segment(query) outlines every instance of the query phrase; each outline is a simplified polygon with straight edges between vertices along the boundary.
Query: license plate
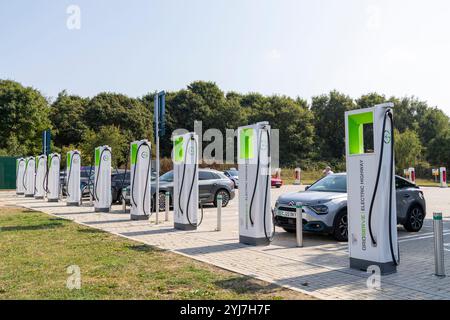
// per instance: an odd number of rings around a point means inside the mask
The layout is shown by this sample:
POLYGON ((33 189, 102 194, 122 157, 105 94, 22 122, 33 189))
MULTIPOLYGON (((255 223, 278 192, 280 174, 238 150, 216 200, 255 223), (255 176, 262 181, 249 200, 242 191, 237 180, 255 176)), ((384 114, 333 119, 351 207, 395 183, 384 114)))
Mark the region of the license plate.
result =
POLYGON ((296 218, 296 212, 292 212, 288 211, 278 210, 277 213, 277 215, 284 217, 291 218, 296 218))

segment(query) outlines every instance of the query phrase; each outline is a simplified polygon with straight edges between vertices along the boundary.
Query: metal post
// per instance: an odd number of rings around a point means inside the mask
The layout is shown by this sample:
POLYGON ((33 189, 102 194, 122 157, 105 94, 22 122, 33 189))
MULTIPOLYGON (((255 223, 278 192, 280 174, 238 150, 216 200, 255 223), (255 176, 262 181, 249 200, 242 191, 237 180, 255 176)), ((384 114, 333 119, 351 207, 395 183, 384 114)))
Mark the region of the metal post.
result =
POLYGON ((127 213, 126 208, 126 204, 125 199, 122 199, 122 209, 123 213, 127 213))
POLYGON ((155 187, 156 191, 155 196, 155 224, 158 224, 158 216, 160 207, 159 204, 159 185, 160 167, 160 163, 159 159, 160 155, 159 136, 159 103, 158 94, 156 91, 154 100, 155 106, 154 111, 155 109, 155 125, 156 129, 155 131, 156 135, 155 139, 156 145, 156 176, 155 187))
POLYGON ((221 231, 221 219, 222 201, 222 195, 218 195, 217 198, 217 226, 216 231, 221 231))
POLYGON ((302 204, 301 202, 297 202, 296 205, 296 233, 297 247, 303 247, 303 232, 302 213, 302 204))
POLYGON ((438 277, 445 277, 444 254, 443 228, 442 213, 440 212, 433 212, 433 220, 434 240, 435 262, 435 275, 438 277))
POLYGON ((89 205, 92 206, 93 204, 93 199, 91 191, 89 189, 89 205))
POLYGON ((170 201, 170 192, 166 191, 165 196, 165 221, 169 221, 169 217, 170 201))

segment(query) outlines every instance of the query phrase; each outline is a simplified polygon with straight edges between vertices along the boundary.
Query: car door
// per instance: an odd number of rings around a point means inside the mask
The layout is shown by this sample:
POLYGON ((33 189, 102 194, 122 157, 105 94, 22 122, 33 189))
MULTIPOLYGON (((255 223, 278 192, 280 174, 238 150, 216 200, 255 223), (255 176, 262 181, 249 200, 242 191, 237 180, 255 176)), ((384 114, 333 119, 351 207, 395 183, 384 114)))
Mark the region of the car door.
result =
POLYGON ((415 186, 403 179, 397 177, 395 178, 396 184, 396 190, 397 206, 396 204, 397 212, 397 220, 401 223, 406 217, 408 209, 415 198, 411 194, 411 189, 415 186))
POLYGON ((200 170, 199 173, 199 199, 203 201, 204 202, 209 200, 207 199, 211 199, 213 191, 213 186, 212 181, 215 177, 211 172, 207 171, 200 170))

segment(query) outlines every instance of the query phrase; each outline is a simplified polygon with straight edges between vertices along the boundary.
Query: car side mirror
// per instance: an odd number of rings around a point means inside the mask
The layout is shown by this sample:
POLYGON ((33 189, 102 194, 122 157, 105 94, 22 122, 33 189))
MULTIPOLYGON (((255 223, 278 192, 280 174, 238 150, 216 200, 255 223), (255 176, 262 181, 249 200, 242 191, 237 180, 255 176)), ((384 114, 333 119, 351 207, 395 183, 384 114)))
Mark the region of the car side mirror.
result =
POLYGON ((308 185, 305 187, 305 191, 307 191, 310 187, 310 185, 308 185))

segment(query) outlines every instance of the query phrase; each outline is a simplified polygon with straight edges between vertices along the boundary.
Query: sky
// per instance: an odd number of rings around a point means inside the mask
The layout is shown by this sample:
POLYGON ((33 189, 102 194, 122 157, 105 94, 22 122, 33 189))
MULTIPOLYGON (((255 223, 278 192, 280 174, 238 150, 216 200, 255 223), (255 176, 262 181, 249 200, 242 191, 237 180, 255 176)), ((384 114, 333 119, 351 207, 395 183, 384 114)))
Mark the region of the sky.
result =
POLYGON ((241 0, 16 0, 0 0, 0 79, 11 79, 36 88, 49 97, 56 97, 61 90, 84 96, 93 96, 102 91, 120 92, 136 98, 154 90, 179 90, 195 80, 215 81, 224 91, 257 92, 265 94, 279 94, 308 99, 335 89, 356 98, 370 92, 378 92, 390 96, 414 96, 442 109, 450 116, 450 1, 443 0, 241 0))

